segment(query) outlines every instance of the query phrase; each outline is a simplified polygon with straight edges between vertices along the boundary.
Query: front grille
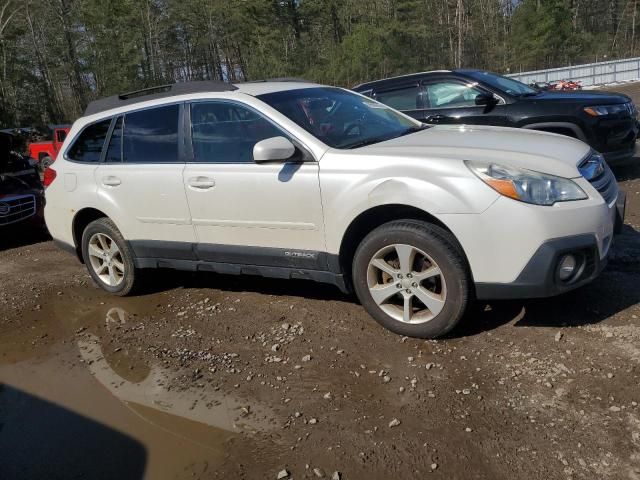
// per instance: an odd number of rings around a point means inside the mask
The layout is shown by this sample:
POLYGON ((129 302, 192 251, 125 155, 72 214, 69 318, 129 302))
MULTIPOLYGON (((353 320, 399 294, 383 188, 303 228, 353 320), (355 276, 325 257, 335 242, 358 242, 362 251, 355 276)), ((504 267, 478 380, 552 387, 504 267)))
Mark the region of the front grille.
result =
POLYGON ((618 191, 618 187, 617 182, 613 173, 600 154, 596 153, 592 153, 580 164, 579 169, 583 175, 601 195, 607 204, 610 205, 617 199, 618 191))
POLYGON ((0 198, 0 226, 8 225, 14 223, 24 220, 36 214, 36 200, 34 195, 22 195, 20 196, 16 196, 0 198))

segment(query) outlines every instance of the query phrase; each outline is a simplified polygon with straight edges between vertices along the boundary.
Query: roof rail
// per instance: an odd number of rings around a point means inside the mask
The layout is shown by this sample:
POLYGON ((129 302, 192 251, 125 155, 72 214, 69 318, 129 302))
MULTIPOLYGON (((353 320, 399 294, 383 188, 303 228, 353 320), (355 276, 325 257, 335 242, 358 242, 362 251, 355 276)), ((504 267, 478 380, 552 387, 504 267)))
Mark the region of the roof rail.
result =
POLYGON ((287 82, 310 83, 315 83, 315 82, 305 79, 298 78, 294 77, 277 77, 275 78, 263 79, 247 81, 242 83, 250 83, 248 84, 254 83, 277 82, 287 82))
POLYGON ((218 81, 192 81, 188 82, 182 82, 157 86, 124 93, 96 100, 89 103, 83 115, 88 116, 105 111, 141 102, 186 94, 196 93, 233 91, 239 89, 234 85, 229 83, 218 81))

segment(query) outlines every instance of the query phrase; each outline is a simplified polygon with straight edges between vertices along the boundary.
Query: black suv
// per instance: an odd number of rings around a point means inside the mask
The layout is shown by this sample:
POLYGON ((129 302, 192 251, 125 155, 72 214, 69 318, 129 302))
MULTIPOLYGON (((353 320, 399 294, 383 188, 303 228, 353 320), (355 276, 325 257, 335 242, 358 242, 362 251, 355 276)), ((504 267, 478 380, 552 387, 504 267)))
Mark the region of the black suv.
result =
POLYGON ((20 138, 6 132, 0 131, 0 237, 5 237, 8 233, 5 227, 25 227, 40 230, 44 229, 43 212, 44 201, 43 186, 35 162, 29 159, 20 153, 20 138))
POLYGON ((513 79, 480 70, 456 70, 419 73, 370 82, 356 86, 354 90, 371 97, 426 123, 435 124, 471 124, 526 128, 568 135, 582 140, 604 155, 609 164, 623 163, 633 158, 638 131, 637 110, 631 99, 625 95, 593 91, 553 92, 535 89, 513 79))

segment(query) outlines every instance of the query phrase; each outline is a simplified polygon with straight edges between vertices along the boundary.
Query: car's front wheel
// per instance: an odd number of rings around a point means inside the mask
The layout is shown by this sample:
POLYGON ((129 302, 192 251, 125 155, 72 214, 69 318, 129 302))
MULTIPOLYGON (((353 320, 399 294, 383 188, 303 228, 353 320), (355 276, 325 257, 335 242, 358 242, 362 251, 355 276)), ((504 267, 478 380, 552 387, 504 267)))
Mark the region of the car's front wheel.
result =
POLYGON ((371 316, 383 326, 398 334, 423 338, 435 338, 443 335, 452 329, 463 316, 471 293, 469 273, 461 249, 451 234, 442 228, 425 222, 412 220, 401 220, 387 223, 373 230, 360 244, 354 257, 352 275, 355 291, 360 301, 371 316))
POLYGON ((113 222, 107 218, 101 218, 92 222, 85 228, 82 238, 82 252, 84 261, 91 277, 101 288, 110 293, 121 296, 127 295, 133 290, 137 277, 133 255, 128 245, 113 222))

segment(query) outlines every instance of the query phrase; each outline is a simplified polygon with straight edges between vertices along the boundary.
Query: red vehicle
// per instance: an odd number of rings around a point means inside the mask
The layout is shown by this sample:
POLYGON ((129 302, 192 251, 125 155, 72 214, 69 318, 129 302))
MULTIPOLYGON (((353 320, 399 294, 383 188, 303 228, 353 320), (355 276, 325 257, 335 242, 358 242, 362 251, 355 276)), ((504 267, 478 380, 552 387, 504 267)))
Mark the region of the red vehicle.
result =
POLYGON ((29 144, 29 156, 38 161, 41 169, 44 170, 54 162, 61 147, 71 127, 70 125, 53 125, 49 127, 52 132, 52 140, 48 141, 34 142, 29 144))
POLYGON ((553 90, 566 91, 570 91, 581 90, 582 88, 581 82, 579 81, 568 80, 564 79, 559 81, 551 82, 552 88, 553 90))

